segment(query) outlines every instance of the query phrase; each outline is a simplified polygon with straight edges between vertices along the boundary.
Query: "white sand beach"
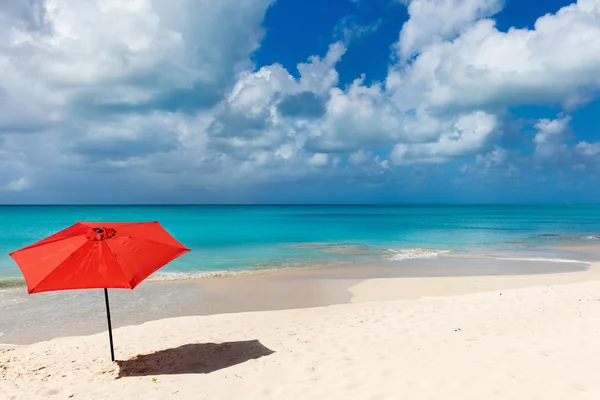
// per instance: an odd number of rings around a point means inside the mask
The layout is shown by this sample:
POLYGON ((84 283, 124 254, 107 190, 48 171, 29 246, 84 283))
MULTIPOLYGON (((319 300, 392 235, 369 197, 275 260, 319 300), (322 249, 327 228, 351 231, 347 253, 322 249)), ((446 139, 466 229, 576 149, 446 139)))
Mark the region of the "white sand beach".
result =
POLYGON ((600 399, 600 356, 600 278, 596 264, 587 272, 533 276, 402 279, 379 279, 360 283, 352 288, 355 303, 303 309, 226 314, 166 319, 116 329, 114 336, 117 363, 110 363, 107 333, 76 337, 68 337, 12 348, 0 348, 0 386, 3 399, 284 399, 552 399, 600 399), (432 296, 415 299, 394 299, 407 296, 405 289, 425 283, 432 296), (448 281, 455 281, 454 292, 448 293, 448 281))

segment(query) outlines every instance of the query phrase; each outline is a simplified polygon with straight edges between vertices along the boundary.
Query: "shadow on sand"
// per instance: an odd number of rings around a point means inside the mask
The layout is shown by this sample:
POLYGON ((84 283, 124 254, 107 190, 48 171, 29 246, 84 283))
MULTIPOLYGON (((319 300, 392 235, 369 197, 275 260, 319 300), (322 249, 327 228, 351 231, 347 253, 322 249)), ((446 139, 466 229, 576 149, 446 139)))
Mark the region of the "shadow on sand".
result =
POLYGON ((258 340, 230 342, 218 344, 213 343, 199 344, 187 344, 174 348, 162 350, 150 354, 140 355, 131 359, 117 362, 119 369, 118 378, 126 377, 168 374, 206 374, 269 355, 275 353, 261 344, 258 340))

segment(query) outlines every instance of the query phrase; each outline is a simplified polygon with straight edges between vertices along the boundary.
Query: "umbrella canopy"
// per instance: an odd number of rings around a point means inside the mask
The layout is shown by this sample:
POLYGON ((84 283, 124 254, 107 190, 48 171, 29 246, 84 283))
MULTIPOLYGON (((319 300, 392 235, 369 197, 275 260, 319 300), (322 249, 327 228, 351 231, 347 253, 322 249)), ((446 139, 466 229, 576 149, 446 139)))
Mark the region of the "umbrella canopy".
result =
POLYGON ((108 296, 107 288, 124 288, 133 289, 152 273, 169 262, 190 250, 185 247, 169 234, 156 220, 155 222, 79 222, 38 242, 9 254, 18 265, 24 276, 29 293, 74 289, 104 288, 112 359, 114 362, 114 355, 108 296))
POLYGON ((73 289, 96 288, 134 288, 152 273, 172 260, 189 251, 173 237, 157 222, 118 223, 96 222, 79 222, 38 242, 10 254, 16 262, 24 275, 29 293, 73 289))

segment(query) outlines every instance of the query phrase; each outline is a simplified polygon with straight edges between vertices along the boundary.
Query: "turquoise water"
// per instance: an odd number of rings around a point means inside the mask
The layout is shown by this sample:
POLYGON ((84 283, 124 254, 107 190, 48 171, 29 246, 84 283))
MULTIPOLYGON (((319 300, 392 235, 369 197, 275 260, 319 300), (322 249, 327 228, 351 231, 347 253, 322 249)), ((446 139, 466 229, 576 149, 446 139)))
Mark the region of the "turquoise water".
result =
POLYGON ((575 206, 0 206, 0 278, 20 277, 20 273, 8 253, 45 237, 79 220, 92 221, 148 221, 159 220, 165 228, 192 251, 161 270, 161 273, 176 272, 189 273, 295 267, 368 259, 400 261, 405 258, 434 256, 436 251, 488 252, 492 250, 526 249, 584 240, 593 240, 600 232, 600 205, 579 205, 575 206), (430 252, 411 250, 417 248, 430 249, 430 252))

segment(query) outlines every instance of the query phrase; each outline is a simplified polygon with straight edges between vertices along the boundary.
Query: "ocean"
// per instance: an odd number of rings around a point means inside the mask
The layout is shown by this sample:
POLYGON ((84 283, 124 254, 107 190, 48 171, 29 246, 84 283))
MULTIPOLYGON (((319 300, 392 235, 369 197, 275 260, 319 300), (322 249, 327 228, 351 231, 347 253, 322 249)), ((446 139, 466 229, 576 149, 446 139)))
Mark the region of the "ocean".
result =
POLYGON ((244 273, 275 269, 316 267, 346 263, 400 263, 406 259, 447 257, 462 255, 562 260, 563 254, 546 250, 560 245, 597 240, 600 233, 600 205, 530 206, 483 205, 447 206, 304 206, 0 206, 0 287, 20 285, 20 272, 8 253, 41 239, 78 221, 160 221, 165 228, 192 251, 152 275, 154 279, 176 279, 180 277, 230 273, 244 273))

